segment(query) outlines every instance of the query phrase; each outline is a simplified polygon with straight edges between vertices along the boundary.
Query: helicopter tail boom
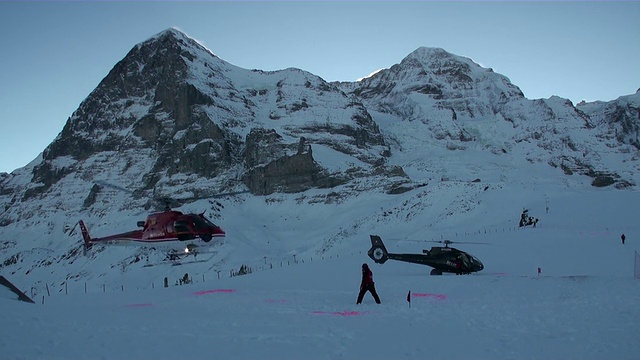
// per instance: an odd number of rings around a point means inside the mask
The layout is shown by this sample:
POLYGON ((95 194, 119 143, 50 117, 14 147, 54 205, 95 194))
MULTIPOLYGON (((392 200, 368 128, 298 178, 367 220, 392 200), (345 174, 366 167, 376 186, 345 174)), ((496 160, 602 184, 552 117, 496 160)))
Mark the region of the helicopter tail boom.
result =
POLYGON ((85 249, 86 249, 90 248, 92 244, 92 240, 86 227, 83 221, 81 220, 80 219, 79 223, 83 237, 85 249))

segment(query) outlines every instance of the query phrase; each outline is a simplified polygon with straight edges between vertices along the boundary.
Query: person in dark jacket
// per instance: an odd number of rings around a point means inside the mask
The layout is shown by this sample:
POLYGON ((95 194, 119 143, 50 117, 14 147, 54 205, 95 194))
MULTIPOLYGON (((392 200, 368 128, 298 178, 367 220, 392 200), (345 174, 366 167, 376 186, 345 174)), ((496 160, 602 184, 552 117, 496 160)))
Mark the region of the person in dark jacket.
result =
POLYGON ((373 274, 366 263, 362 265, 362 279, 360 289, 357 300, 357 304, 361 304, 364 296, 367 291, 371 292, 372 295, 376 303, 379 304, 381 303, 380 299, 376 291, 373 279, 373 274))

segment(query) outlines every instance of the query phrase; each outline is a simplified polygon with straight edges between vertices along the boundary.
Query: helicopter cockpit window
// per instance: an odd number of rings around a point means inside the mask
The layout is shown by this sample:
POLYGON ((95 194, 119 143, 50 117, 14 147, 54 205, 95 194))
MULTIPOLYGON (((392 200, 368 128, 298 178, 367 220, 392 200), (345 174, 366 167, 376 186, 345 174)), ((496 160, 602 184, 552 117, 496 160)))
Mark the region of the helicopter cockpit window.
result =
POLYGON ((198 218, 205 222, 208 226, 215 227, 216 225, 214 224, 206 218, 203 216, 199 216, 198 218))
POLYGON ((196 228, 201 227, 218 227, 213 223, 202 214, 189 214, 188 217, 192 222, 196 228))
POLYGON ((190 232, 189 225, 189 223, 185 220, 178 220, 174 222, 174 229, 176 232, 177 233, 186 233, 190 232))
POLYGON ((192 218, 194 225, 196 229, 206 229, 210 226, 206 220, 198 216, 193 216, 192 218))
POLYGON ((469 258, 466 254, 462 253, 459 256, 459 257, 462 261, 462 262, 466 267, 470 266, 470 262, 469 258))

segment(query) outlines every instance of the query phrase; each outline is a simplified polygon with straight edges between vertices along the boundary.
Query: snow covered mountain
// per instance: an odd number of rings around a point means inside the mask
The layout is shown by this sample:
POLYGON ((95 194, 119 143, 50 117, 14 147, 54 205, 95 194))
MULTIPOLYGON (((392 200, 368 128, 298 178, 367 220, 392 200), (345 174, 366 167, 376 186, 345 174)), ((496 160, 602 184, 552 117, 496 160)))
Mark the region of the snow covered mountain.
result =
POLYGON ((434 142, 454 150, 480 146, 495 154, 511 155, 516 159, 532 162, 545 162, 570 174, 575 171, 594 177, 594 185, 624 187, 636 185, 638 167, 624 166, 628 160, 637 160, 640 93, 622 97, 610 103, 582 104, 577 108, 568 100, 557 97, 535 100, 526 99, 521 91, 504 76, 479 66, 471 60, 448 53, 441 49, 419 48, 396 65, 381 71, 357 83, 340 84, 346 92, 358 96, 379 123, 386 122, 396 131, 383 132, 387 136, 404 139, 408 126, 423 145, 434 142))
POLYGON ((640 179, 639 143, 638 138, 640 94, 628 95, 608 103, 574 104, 561 98, 530 100, 504 76, 441 49, 419 48, 396 65, 355 83, 331 83, 300 69, 288 69, 271 72, 243 69, 229 64, 181 32, 170 28, 135 46, 112 70, 71 116, 57 138, 30 164, 9 174, 0 174, 0 271, 41 287, 46 283, 97 279, 112 280, 124 275, 139 277, 142 284, 166 275, 143 266, 162 262, 162 252, 137 248, 100 248, 83 257, 77 222, 82 217, 97 237, 128 230, 157 206, 157 197, 204 198, 181 207, 186 211, 204 211, 228 232, 227 241, 214 247, 208 260, 189 265, 192 274, 236 269, 243 264, 258 264, 268 259, 286 259, 302 254, 337 254, 363 242, 371 232, 391 232, 430 237, 487 213, 517 218, 522 207, 541 200, 541 184, 549 185, 556 195, 567 189, 634 191, 640 179), (486 192, 521 188, 521 198, 510 198, 508 208, 486 200, 486 192), (219 201, 203 199, 208 196, 233 191, 248 191, 219 201))

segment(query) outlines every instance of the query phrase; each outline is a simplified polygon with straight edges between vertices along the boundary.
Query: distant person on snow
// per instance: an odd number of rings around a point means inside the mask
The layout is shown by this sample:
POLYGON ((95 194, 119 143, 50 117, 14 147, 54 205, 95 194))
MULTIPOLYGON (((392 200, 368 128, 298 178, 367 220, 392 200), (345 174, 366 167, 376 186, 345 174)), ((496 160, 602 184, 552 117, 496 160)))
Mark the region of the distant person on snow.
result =
POLYGON ((625 234, 622 234, 621 237, 622 242, 623 246, 625 244, 625 240, 626 238, 625 234))
POLYGON ((521 218, 519 223, 519 227, 522 227, 527 225, 527 222, 529 218, 528 211, 527 209, 524 209, 521 215, 521 218))
POLYGON ((364 296, 367 291, 371 292, 372 296, 373 296, 376 303, 380 304, 381 302, 375 288, 372 271, 371 271, 365 262, 362 266, 362 279, 361 283, 360 290, 357 300, 357 304, 361 304, 364 296))

